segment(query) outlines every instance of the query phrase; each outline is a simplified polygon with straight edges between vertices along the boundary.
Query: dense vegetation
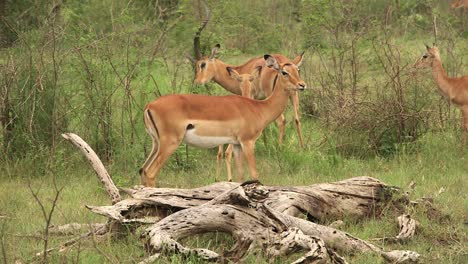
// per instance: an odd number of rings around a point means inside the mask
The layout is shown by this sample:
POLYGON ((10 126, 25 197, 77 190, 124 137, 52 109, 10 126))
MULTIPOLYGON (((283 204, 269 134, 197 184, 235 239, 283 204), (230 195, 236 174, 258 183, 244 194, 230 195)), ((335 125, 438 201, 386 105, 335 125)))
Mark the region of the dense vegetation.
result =
MULTIPOLYGON (((284 146, 277 147, 277 129, 274 124, 266 129, 267 143, 257 142, 260 178, 267 184, 310 184, 366 174, 403 187, 413 180, 418 184, 417 196, 434 196, 442 186, 448 191, 439 195, 438 202, 451 221, 436 223, 419 214, 424 230, 410 246, 435 262, 463 263, 466 258, 466 181, 468 174, 467 150, 460 152, 461 131, 459 111, 439 95, 428 71, 415 71, 411 66, 424 51, 424 43, 436 42, 440 49, 445 68, 449 76, 468 75, 468 15, 461 10, 450 10, 449 1, 427 0, 355 0, 207 1, 213 14, 201 37, 202 49, 206 54, 218 42, 222 48, 221 60, 238 65, 252 57, 268 53, 281 53, 291 57, 305 49, 307 58, 300 73, 311 89, 301 94, 301 108, 306 149, 299 149, 293 126, 289 121, 284 146)), ((184 56, 192 51, 193 37, 205 14, 199 0, 81 1, 7 0, 0 3, 0 138, 2 153, 0 157, 0 215, 8 216, 0 224, 3 258, 11 262, 17 258, 29 262, 34 253, 40 251, 42 241, 22 236, 41 229, 44 222, 27 187, 29 183, 34 191, 43 188, 42 197, 52 197, 52 182, 66 187, 59 201, 59 211, 53 223, 98 221, 77 205, 105 202, 83 158, 59 137, 62 132, 74 132, 91 144, 105 162, 118 185, 125 186, 139 183, 138 170, 148 154, 151 143, 143 127, 141 112, 145 104, 163 94, 178 93, 227 94, 219 85, 194 86, 192 65, 184 56)), ((215 151, 187 148, 182 146, 166 165, 158 178, 161 186, 195 187, 212 182, 215 170, 215 151)), ((120 260, 129 263, 138 259, 144 250, 131 240, 120 243, 104 245, 102 249, 88 245, 81 257, 69 255, 85 263, 120 260)), ((347 223, 347 230, 365 237, 375 237, 394 232, 391 217, 382 220, 374 219, 364 223, 347 223)), ((376 260, 357 260, 367 264, 376 260)))

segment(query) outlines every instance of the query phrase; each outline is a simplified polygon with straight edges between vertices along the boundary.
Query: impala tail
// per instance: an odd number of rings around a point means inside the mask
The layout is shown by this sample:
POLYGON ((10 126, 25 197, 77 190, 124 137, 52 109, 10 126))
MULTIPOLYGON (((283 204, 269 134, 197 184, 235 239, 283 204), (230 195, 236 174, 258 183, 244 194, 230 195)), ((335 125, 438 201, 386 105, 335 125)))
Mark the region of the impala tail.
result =
POLYGON ((149 156, 143 165, 141 169, 140 167, 139 173, 141 177, 144 177, 145 168, 150 164, 152 163, 156 156, 157 152, 158 151, 154 148, 158 148, 159 144, 159 133, 157 128, 156 123, 151 113, 150 109, 145 109, 144 116, 144 122, 146 129, 147 133, 150 135, 153 140, 153 146, 152 155, 149 156))

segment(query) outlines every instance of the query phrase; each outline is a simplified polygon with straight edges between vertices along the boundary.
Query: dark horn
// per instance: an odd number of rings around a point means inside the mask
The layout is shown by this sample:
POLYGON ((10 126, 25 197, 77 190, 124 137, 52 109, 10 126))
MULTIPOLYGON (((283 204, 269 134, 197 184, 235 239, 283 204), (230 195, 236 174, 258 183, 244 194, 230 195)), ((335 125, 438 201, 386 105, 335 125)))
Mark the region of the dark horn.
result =
POLYGON ((201 59, 202 55, 200 49, 200 38, 202 30, 205 28, 210 18, 211 14, 211 12, 208 7, 205 1, 202 1, 203 4, 205 9, 205 19, 204 19, 195 35, 194 40, 194 49, 195 57, 197 60, 201 59))

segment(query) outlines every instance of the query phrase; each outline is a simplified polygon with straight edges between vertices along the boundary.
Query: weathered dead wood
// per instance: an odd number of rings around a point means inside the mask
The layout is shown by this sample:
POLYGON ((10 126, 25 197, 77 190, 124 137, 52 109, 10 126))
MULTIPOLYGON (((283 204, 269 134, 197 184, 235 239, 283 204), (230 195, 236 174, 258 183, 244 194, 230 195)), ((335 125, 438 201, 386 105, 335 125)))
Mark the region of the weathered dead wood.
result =
MULTIPOLYGON (((396 189, 374 178, 368 177, 357 177, 333 183, 324 183, 298 187, 276 186, 265 186, 270 195, 265 202, 270 207, 280 212, 294 216, 307 216, 309 220, 320 222, 327 220, 336 220, 348 217, 362 218, 374 214, 378 214, 382 207, 390 201, 393 193, 396 189)), ((123 190, 134 198, 128 199, 111 206, 90 207, 96 213, 110 217, 116 220, 129 219, 135 219, 134 212, 143 212, 146 217, 150 215, 148 211, 154 210, 156 205, 159 216, 171 214, 163 212, 175 212, 180 210, 205 204, 223 193, 239 187, 238 183, 221 182, 199 188, 191 189, 151 188, 140 187, 123 190)))
POLYGON ((328 253, 335 251, 348 254, 365 253, 373 253, 381 255, 393 262, 405 260, 411 260, 416 261, 419 256, 417 253, 408 251, 398 251, 386 252, 370 243, 333 228, 317 224, 282 213, 268 206, 265 202, 269 194, 268 187, 260 186, 253 184, 248 184, 240 188, 236 188, 214 199, 222 203, 210 202, 201 206, 189 208, 175 213, 148 227, 145 234, 148 239, 147 247, 151 253, 158 253, 166 251, 182 254, 196 254, 207 260, 219 260, 226 256, 230 256, 231 260, 237 260, 253 247, 262 248, 267 257, 273 257, 281 255, 287 255, 301 249, 310 251, 302 258, 303 262, 314 254, 310 252, 320 252, 318 260, 339 263, 336 259, 343 259, 338 257, 333 261, 328 253), (231 234, 237 242, 233 249, 227 252, 221 256, 213 251, 198 249, 188 249, 181 245, 178 240, 198 234, 215 231, 231 234), (321 246, 322 240, 325 246, 321 246))
POLYGON ((412 219, 409 214, 406 214, 402 215, 397 218, 400 231, 398 235, 395 237, 399 240, 405 240, 409 239, 413 237, 415 233, 417 225, 418 224, 416 220, 412 219))
POLYGON ((80 149, 80 150, 85 156, 91 164, 101 182, 102 182, 107 192, 110 197, 113 204, 114 204, 121 200, 120 194, 118 190, 104 166, 94 151, 82 138, 75 134, 71 133, 65 133, 61 136, 67 140, 68 140, 80 149))
POLYGON ((398 235, 394 237, 387 237, 371 239, 374 241, 382 241, 395 243, 396 242, 402 242, 411 239, 414 235, 416 231, 417 225, 419 224, 416 220, 412 219, 410 215, 406 214, 404 214, 397 217, 397 219, 398 225, 400 230, 398 235))
MULTIPOLYGON (((269 193, 268 188, 258 187, 258 183, 248 183, 224 193, 202 206, 194 207, 175 213, 163 219, 159 222, 147 228, 145 236, 148 237, 147 247, 152 254, 167 251, 180 254, 195 254, 204 259, 218 261, 226 258, 230 260, 237 261, 243 257, 250 248, 262 248, 267 257, 273 257, 290 254, 299 250, 307 250, 308 252, 294 263, 328 263, 333 262, 322 239, 304 234, 301 230, 294 227, 288 228, 280 218, 272 218, 273 214, 269 208, 263 204, 269 193), (224 232, 232 235, 237 242, 233 248, 221 256, 213 251, 205 249, 190 249, 181 245, 177 240, 197 234, 215 231, 224 232)), ((336 259, 341 259, 335 252, 336 259)), ((345 263, 336 261, 333 263, 345 263)))
POLYGON ((270 197, 266 203, 271 207, 277 211, 294 216, 299 216, 305 214, 311 220, 322 222, 325 220, 337 220, 350 217, 358 218, 367 217, 380 211, 383 205, 387 204, 390 200, 395 189, 374 178, 362 176, 331 183, 314 184, 309 186, 291 187, 278 186, 269 188, 270 192, 270 197))

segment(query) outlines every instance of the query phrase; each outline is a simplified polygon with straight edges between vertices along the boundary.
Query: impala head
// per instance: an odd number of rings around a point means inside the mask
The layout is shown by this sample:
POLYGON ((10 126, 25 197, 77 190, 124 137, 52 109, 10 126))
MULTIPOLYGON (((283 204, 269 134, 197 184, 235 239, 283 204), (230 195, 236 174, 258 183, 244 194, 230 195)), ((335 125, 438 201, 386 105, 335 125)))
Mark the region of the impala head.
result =
POLYGON ((426 45, 426 52, 415 62, 414 67, 415 68, 420 68, 431 67, 434 60, 435 59, 439 59, 440 61, 440 55, 438 47, 434 44, 433 43, 433 47, 428 47, 430 46, 426 45))
POLYGON ((242 96, 246 96, 247 97, 252 98, 252 82, 259 77, 262 67, 263 66, 258 66, 249 74, 239 74, 237 71, 230 67, 225 68, 228 72, 230 77, 239 82, 239 87, 242 93, 242 96))
POLYGON ((266 61, 266 66, 273 69, 277 71, 278 74, 277 81, 283 84, 284 89, 292 91, 297 90, 301 91, 306 89, 307 85, 301 78, 299 74, 299 69, 298 65, 302 64, 302 54, 300 60, 295 59, 293 63, 289 62, 284 63, 280 65, 277 60, 272 56, 267 54, 263 56, 266 61))
POLYGON ((196 74, 195 83, 200 84, 204 84, 212 80, 216 73, 215 57, 219 52, 220 44, 217 44, 212 50, 210 55, 201 57, 197 60, 194 61, 195 65, 196 74))
POLYGON ((237 71, 230 67, 228 67, 226 68, 231 78, 235 79, 236 80, 242 84, 242 83, 246 83, 254 81, 258 76, 262 67, 260 66, 259 66, 255 68, 255 70, 250 74, 241 74, 237 72, 237 71))

